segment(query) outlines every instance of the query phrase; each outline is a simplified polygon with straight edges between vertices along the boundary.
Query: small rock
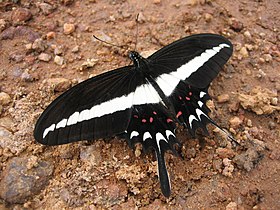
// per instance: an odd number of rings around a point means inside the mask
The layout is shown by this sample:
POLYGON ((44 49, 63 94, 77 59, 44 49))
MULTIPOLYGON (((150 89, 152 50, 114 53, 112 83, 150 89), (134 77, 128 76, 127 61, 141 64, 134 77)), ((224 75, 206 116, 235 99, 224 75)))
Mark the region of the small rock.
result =
POLYGON ((21 75, 21 80, 25 82, 30 82, 34 81, 34 79, 32 75, 27 71, 29 70, 24 71, 21 75))
POLYGON ((258 150, 254 148, 248 148, 247 151, 241 154, 235 156, 233 160, 233 161, 237 166, 238 168, 243 169, 244 169, 249 172, 250 171, 255 167, 255 166, 261 159, 263 157, 260 152, 256 151, 258 150))
POLYGON ((56 35, 55 32, 51 31, 52 32, 48 32, 46 35, 47 40, 54 39, 56 35))
POLYGON ((20 26, 14 27, 12 26, 4 30, 1 34, 1 39, 14 39, 16 37, 26 37, 28 41, 33 42, 38 38, 40 37, 39 33, 34 31, 30 28, 26 26, 20 26))
POLYGON ((222 172, 223 175, 228 177, 232 177, 232 172, 234 171, 234 167, 231 160, 227 158, 224 158, 223 160, 223 164, 225 167, 222 172))
POLYGON ((237 210, 238 208, 237 207, 237 203, 233 202, 231 202, 226 206, 226 210, 237 210))
POLYGON ((79 46, 75 46, 71 51, 72 53, 76 53, 79 52, 79 46))
POLYGON ((38 51, 36 52, 40 52, 44 51, 47 47, 46 43, 40 38, 38 39, 37 39, 33 42, 32 47, 32 49, 38 51))
POLYGON ((264 54, 263 57, 266 62, 271 62, 272 60, 272 56, 269 54, 264 54))
POLYGON ((234 30, 236 32, 240 32, 243 28, 243 24, 241 22, 234 18, 231 18, 229 22, 230 26, 230 28, 234 30))
POLYGON ((217 97, 217 102, 220 103, 224 103, 229 101, 230 100, 230 96, 227 94, 222 94, 217 97))
POLYGON ((143 23, 146 22, 146 18, 143 13, 144 12, 139 12, 138 15, 138 21, 139 23, 143 23))
POLYGON ((14 123, 12 119, 8 117, 3 117, 1 118, 0 119, 0 127, 3 127, 9 131, 12 131, 13 129, 13 125, 14 123))
POLYGON ((88 59, 83 63, 82 64, 80 70, 84 70, 88 68, 91 68, 95 66, 98 60, 99 59, 90 58, 92 59, 88 59))
POLYGON ((254 111, 257 115, 270 114, 277 110, 280 110, 280 106, 272 105, 271 103, 274 99, 272 98, 277 98, 277 92, 275 92, 265 88, 263 90, 261 87, 257 86, 251 90, 249 94, 239 94, 238 98, 242 107, 245 109, 248 109, 254 111))
POLYGON ((60 92, 62 92, 70 88, 71 86, 71 81, 65 78, 51 78, 44 81, 44 82, 48 84, 48 85, 53 87, 55 91, 60 92))
POLYGON ((65 23, 63 26, 63 30, 64 34, 68 35, 74 32, 75 30, 75 25, 70 23, 65 23))
POLYGON ((0 19, 0 32, 4 30, 7 26, 7 21, 6 23, 5 19, 0 19))
POLYGON ((19 8, 15 9, 12 13, 11 20, 12 18, 13 23, 18 23, 25 22, 31 19, 32 17, 32 12, 31 14, 30 10, 23 8, 19 8))
POLYGON ((248 119, 247 121, 247 125, 248 127, 252 127, 252 120, 248 119))
POLYGON ((216 151, 216 153, 220 156, 218 157, 225 158, 231 158, 235 156, 235 153, 232 149, 226 148, 219 147, 221 148, 217 148, 216 151))
POLYGON ((85 162, 88 163, 93 166, 99 165, 102 162, 101 151, 100 147, 97 145, 93 145, 89 146, 81 147, 80 155, 80 159, 85 162))
POLYGON ((249 39, 253 38, 251 37, 251 33, 249 31, 245 31, 244 34, 245 37, 249 39))
POLYGON ((55 47, 54 50, 54 54, 57 55, 62 55, 63 53, 63 47, 61 46, 52 46, 55 47))
POLYGON ((46 53, 41 53, 38 57, 39 60, 47 62, 50 61, 51 57, 52 56, 46 53))
POLYGON ((211 14, 207 13, 203 16, 205 17, 205 21, 208 22, 212 22, 210 21, 214 18, 213 17, 211 14))
POLYGON ((61 56, 56 55, 54 58, 54 62, 58 65, 63 65, 64 61, 64 58, 61 56))
POLYGON ((52 13, 53 12, 55 8, 51 5, 47 3, 41 2, 43 3, 39 3, 38 2, 37 7, 39 7, 44 15, 48 15, 52 13))
POLYGON ((269 129, 274 130, 276 127, 276 123, 270 120, 268 123, 268 125, 269 129))
POLYGON ((2 179, 0 183, 0 197, 4 200, 9 203, 25 203, 26 199, 40 192, 48 183, 50 177, 53 172, 53 165, 47 162, 43 161, 39 161, 35 157, 36 163, 34 167, 28 168, 30 161, 34 162, 34 158, 30 157, 16 157, 10 160, 7 165, 6 169, 2 173, 2 179))
POLYGON ((156 4, 160 4, 161 2, 161 0, 153 0, 153 3, 156 4))
POLYGON ((236 116, 232 118, 229 120, 229 122, 232 128, 236 129, 237 128, 241 125, 243 121, 238 117, 236 116))
POLYGON ((8 94, 4 92, 0 92, 0 105, 6 105, 10 103, 11 102, 11 98, 8 94))
POLYGON ((249 54, 246 47, 241 47, 240 52, 240 53, 243 58, 247 58, 249 55, 249 54))

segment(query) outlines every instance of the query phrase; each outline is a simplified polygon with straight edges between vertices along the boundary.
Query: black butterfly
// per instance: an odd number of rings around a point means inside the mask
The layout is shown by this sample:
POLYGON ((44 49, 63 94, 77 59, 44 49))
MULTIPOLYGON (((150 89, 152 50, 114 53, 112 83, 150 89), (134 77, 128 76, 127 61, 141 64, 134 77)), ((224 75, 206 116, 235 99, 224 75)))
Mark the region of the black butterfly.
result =
POLYGON ((81 140, 89 140, 109 137, 124 133, 130 146, 134 146, 136 142, 140 142, 145 150, 152 148, 155 152, 158 163, 158 170, 162 193, 168 198, 171 192, 169 179, 165 164, 164 155, 167 150, 171 150, 174 154, 178 154, 175 145, 181 146, 175 135, 176 123, 183 124, 193 136, 197 128, 201 128, 207 133, 206 124, 211 123, 216 125, 208 115, 210 111, 205 102, 210 99, 207 91, 210 83, 217 75, 222 67, 232 55, 233 47, 229 40, 219 35, 211 34, 197 34, 176 41, 164 47, 147 58, 143 58, 135 51, 129 52, 129 58, 133 61, 133 65, 122 67, 91 78, 73 87, 53 101, 41 115, 35 127, 34 136, 37 141, 46 145, 59 145, 81 140))

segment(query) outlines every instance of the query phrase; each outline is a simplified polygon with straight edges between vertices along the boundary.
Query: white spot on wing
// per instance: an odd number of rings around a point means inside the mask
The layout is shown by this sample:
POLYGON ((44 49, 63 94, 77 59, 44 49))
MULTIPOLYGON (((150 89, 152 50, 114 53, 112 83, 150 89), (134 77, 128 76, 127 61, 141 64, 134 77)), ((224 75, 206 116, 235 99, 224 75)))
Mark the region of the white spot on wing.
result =
POLYGON ((43 133, 43 138, 45 138, 47 134, 51 131, 54 131, 55 127, 55 124, 52 124, 52 125, 45 129, 43 133))
POLYGON ((90 119, 90 110, 86 109, 86 110, 81 111, 79 114, 78 122, 86 121, 86 120, 90 119))
POLYGON ((198 121, 196 117, 194 115, 190 115, 189 118, 189 124, 192 129, 192 124, 193 120, 197 120, 198 121))
POLYGON ((198 105, 201 107, 204 105, 202 101, 198 101, 198 105))
POLYGON ((70 125, 76 124, 78 121, 79 116, 79 112, 76 112, 72 114, 68 119, 67 123, 68 127, 70 125))
POLYGON ((199 96, 201 97, 199 98, 203 98, 206 94, 205 92, 201 91, 199 96))
POLYGON ((197 108, 196 111, 196 113, 200 121, 201 121, 201 115, 203 115, 207 117, 208 119, 208 116, 203 112, 201 110, 197 108))
POLYGON ((131 138, 135 137, 139 136, 139 133, 136 131, 132 131, 130 135, 130 139, 133 139, 131 138))
POLYGON ((171 136, 176 137, 173 132, 172 132, 169 130, 164 131, 166 132, 166 135, 169 140, 170 135, 171 136))
POLYGON ((65 127, 67 123, 67 119, 65 119, 61 120, 58 124, 57 122, 56 129, 60 128, 64 128, 65 127))
POLYGON ((149 132, 145 132, 143 136, 143 141, 145 141, 147 139, 151 138, 152 140, 152 137, 150 133, 149 132))
POLYGON ((167 142, 168 144, 168 142, 164 136, 160 133, 158 133, 160 132, 156 133, 156 140, 159 151, 160 153, 161 151, 159 142, 162 140, 167 142))

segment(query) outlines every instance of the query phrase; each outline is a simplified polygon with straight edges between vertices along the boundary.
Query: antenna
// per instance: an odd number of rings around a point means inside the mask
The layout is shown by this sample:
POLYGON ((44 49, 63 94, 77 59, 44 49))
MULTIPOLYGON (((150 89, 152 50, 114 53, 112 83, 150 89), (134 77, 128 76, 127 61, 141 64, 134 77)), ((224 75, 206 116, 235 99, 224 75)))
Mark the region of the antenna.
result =
POLYGON ((136 24, 136 32, 135 36, 136 38, 135 42, 134 51, 136 51, 137 44, 138 38, 138 30, 139 20, 138 22, 139 18, 139 12, 136 16, 136 20, 135 18, 136 24))
POLYGON ((93 35, 94 38, 99 41, 109 45, 114 46, 119 48, 128 50, 128 46, 126 45, 118 45, 111 43, 108 42, 97 37, 98 36, 93 35))

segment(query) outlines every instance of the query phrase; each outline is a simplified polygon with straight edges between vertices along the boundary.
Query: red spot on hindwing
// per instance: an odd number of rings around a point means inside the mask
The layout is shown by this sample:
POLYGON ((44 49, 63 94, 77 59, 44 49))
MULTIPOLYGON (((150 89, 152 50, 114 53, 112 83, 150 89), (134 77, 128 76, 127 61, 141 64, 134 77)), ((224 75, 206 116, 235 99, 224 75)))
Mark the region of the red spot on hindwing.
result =
POLYGON ((167 118, 167 123, 173 122, 173 120, 169 118, 167 118))
POLYGON ((186 97, 185 96, 186 100, 190 101, 188 100, 192 100, 188 97, 186 97))
POLYGON ((151 118, 149 120, 151 124, 153 121, 153 117, 149 117, 151 118))
POLYGON ((142 121, 142 123, 146 123, 147 121, 147 120, 143 118, 142 121))
POLYGON ((153 114, 156 115, 157 115, 157 112, 153 111, 153 114))
POLYGON ((176 116, 176 118, 178 118, 183 114, 181 113, 183 112, 179 111, 176 116))
POLYGON ((135 115, 132 117, 137 118, 138 118, 138 115, 135 115))

